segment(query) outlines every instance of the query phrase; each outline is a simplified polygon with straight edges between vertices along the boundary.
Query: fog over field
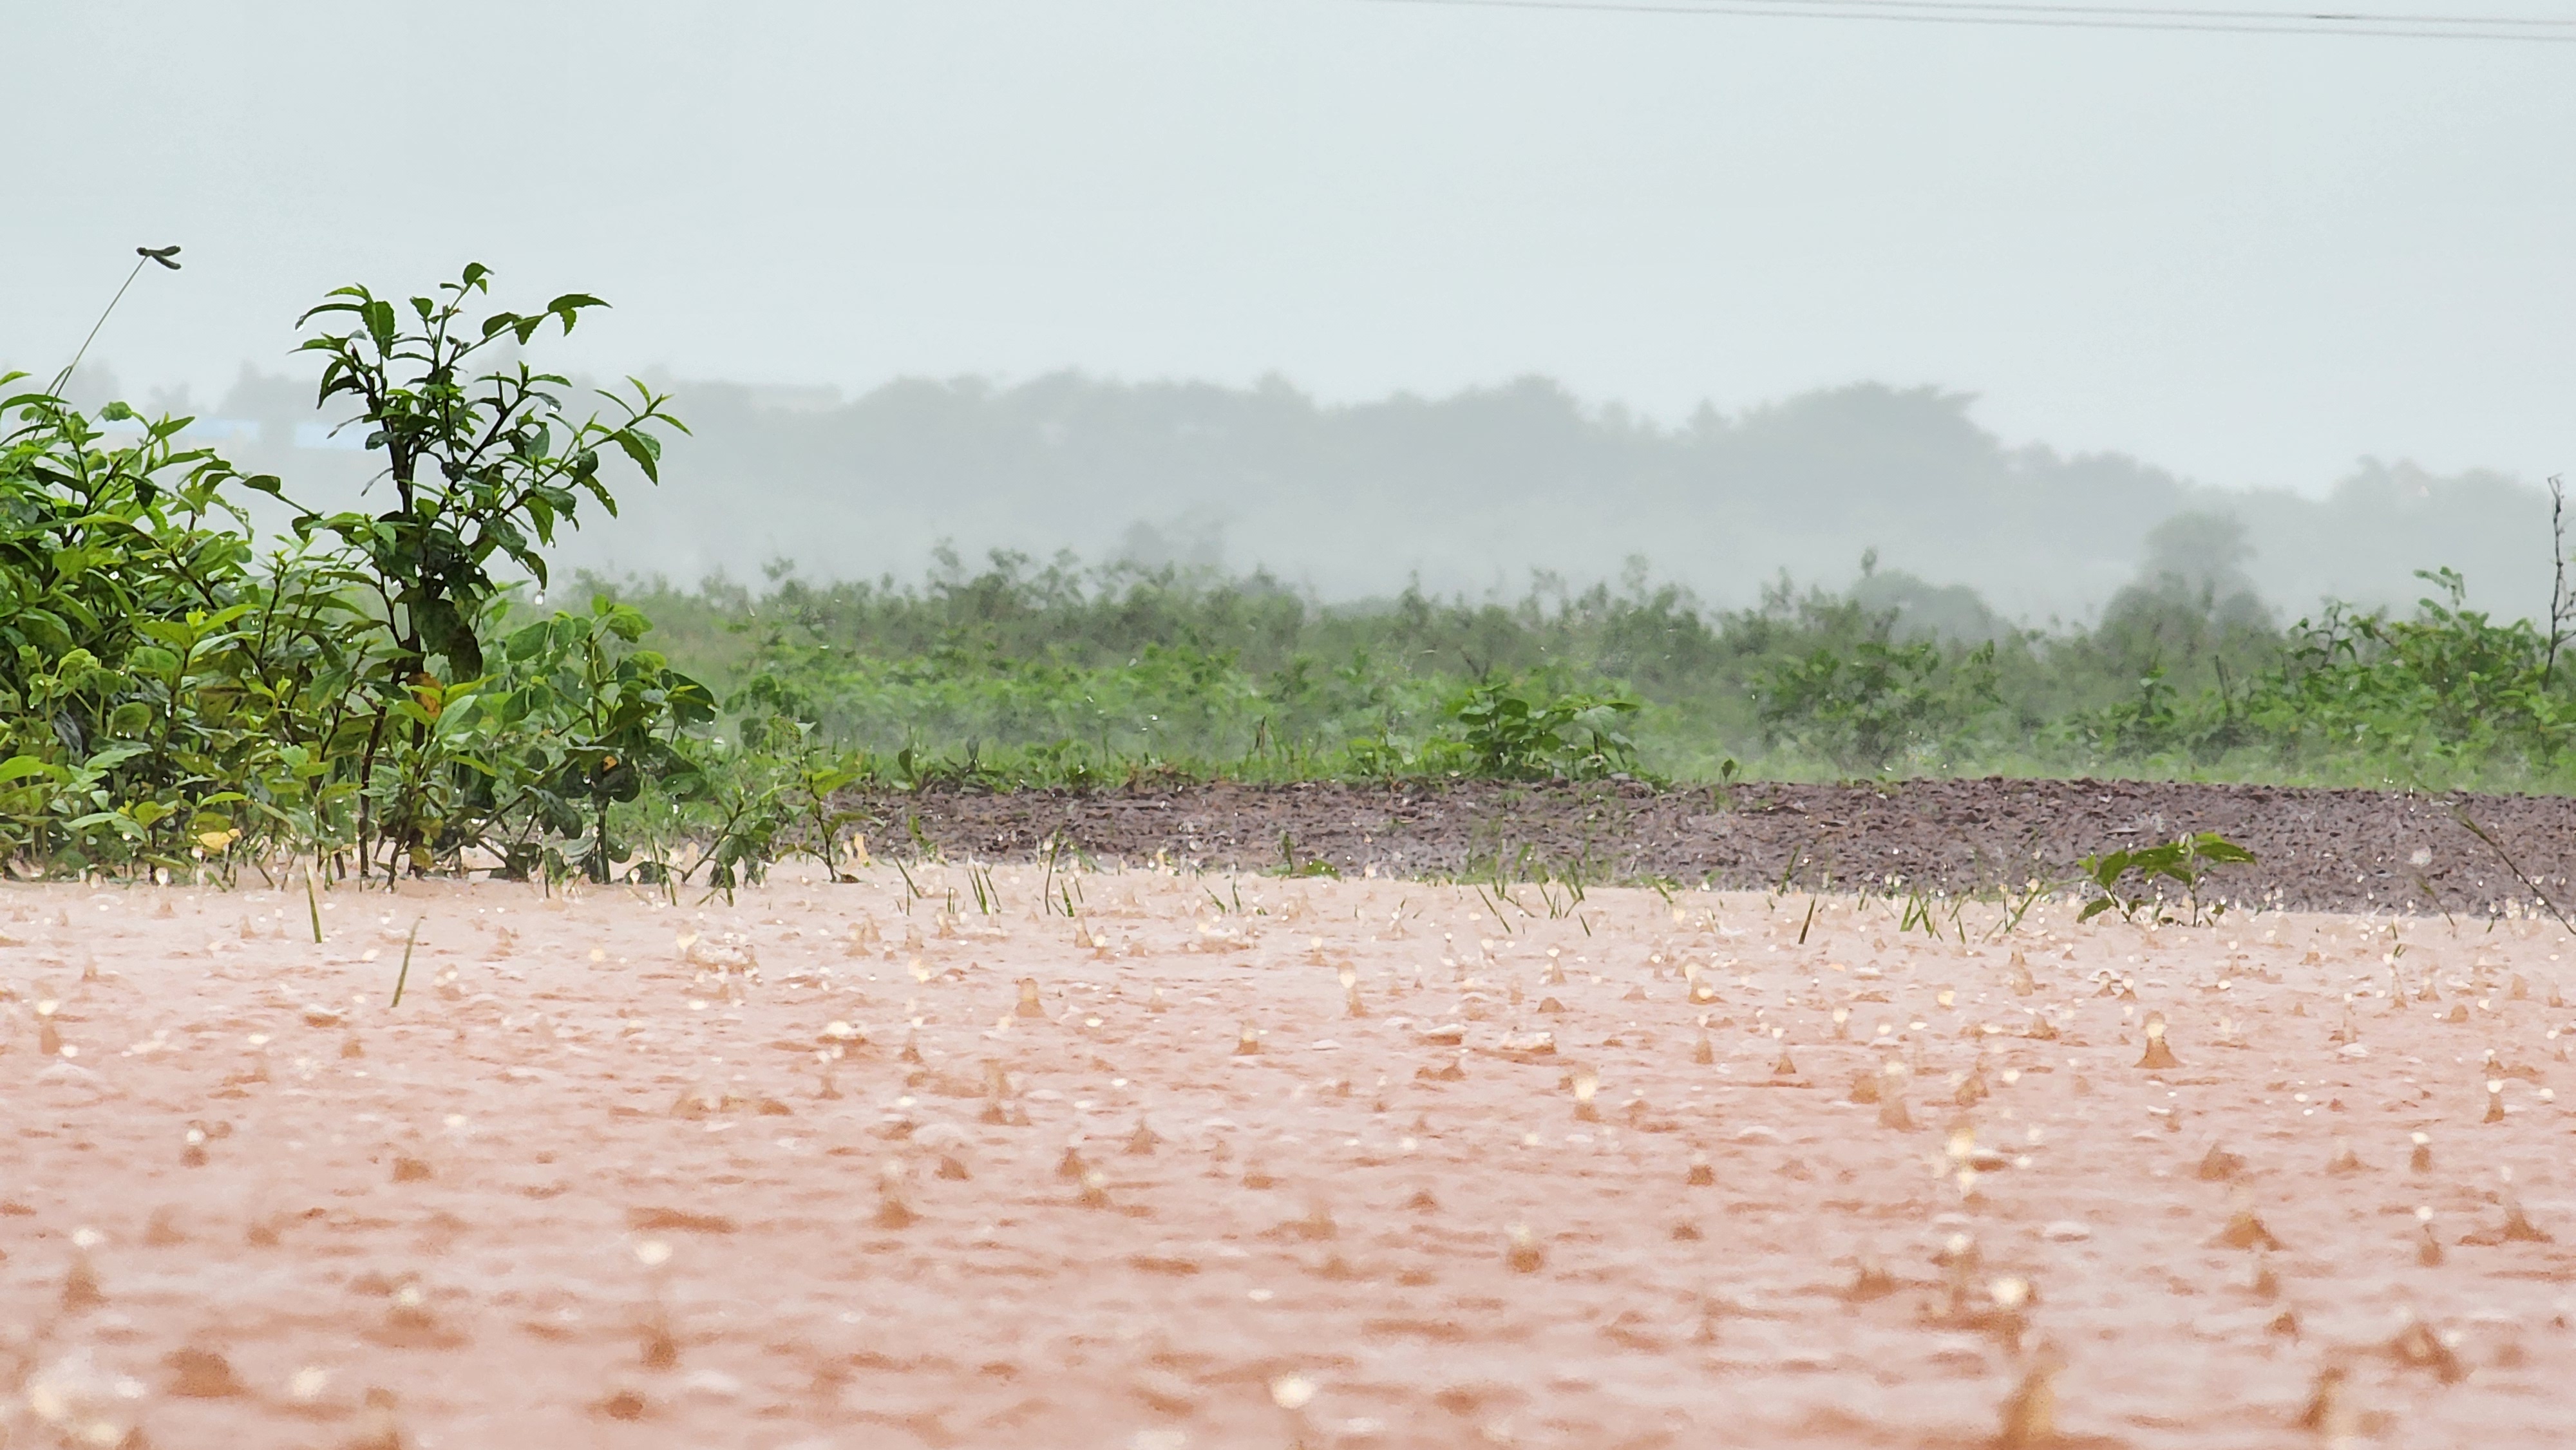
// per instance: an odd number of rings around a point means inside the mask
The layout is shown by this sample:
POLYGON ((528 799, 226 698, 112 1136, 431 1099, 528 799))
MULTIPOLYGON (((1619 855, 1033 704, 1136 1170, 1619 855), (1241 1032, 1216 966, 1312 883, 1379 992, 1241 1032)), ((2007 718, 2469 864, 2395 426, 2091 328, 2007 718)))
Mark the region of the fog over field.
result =
POLYGON ((506 306, 579 289, 613 302, 544 356, 586 379, 659 379, 691 426, 659 491, 629 488, 623 522, 587 521, 565 561, 612 572, 749 579, 780 558, 813 577, 920 576, 938 545, 1261 568, 1326 600, 1426 589, 1522 595, 1539 569, 1579 586, 1646 565, 1715 604, 1745 604, 1778 575, 1839 587, 1874 547, 1882 569, 1972 589, 2008 619, 2084 618, 2148 563, 2147 531, 2181 512, 2229 515, 2244 526, 2193 525, 2289 619, 2326 594, 2407 605, 2419 566, 2462 569, 2476 601, 2514 613, 2546 606, 2545 479, 2576 461, 2576 165, 2567 22, 2453 24, 2495 8, 2438 0, 2399 23, 2142 17, 2072 5, 2015 16, 1837 0, 1801 18, 1699 3, 1378 3, 1374 0, 866 0, 734 10, 672 0, 599 7, 140 4, 18 8, 0 19, 0 49, 25 58, 0 106, 16 165, 0 220, 0 360, 45 379, 76 351, 141 244, 185 244, 184 272, 146 275, 99 335, 75 392, 197 412, 207 439, 317 498, 350 485, 363 459, 318 446, 293 320, 333 285, 409 296, 484 261, 506 306), (354 93, 417 97, 378 115, 354 93))
MULTIPOLYGON (((2439 477, 2409 463, 2364 461, 2320 494, 2208 487, 2131 457, 2009 445, 1980 423, 1973 397, 1934 388, 1856 384, 1667 424, 1536 377, 1440 396, 1330 405, 1278 378, 1250 386, 1114 382, 1069 372, 1011 385, 973 378, 899 381, 865 392, 664 379, 693 434, 673 440, 663 486, 628 488, 619 518, 573 537, 565 561, 603 573, 755 582, 782 563, 808 578, 919 577, 944 545, 974 564, 990 549, 1270 573, 1330 603, 1388 595, 1416 580, 1429 592, 1520 596, 1541 570, 1576 588, 1646 570, 1727 608, 1746 605, 1778 577, 1839 588, 1858 576, 1864 555, 1937 586, 1966 585, 2002 620, 2082 619, 2151 564, 2148 533, 2179 514, 2239 523, 2241 553, 2221 526, 2182 533, 2208 541, 2199 566, 2242 573, 2286 616, 2325 598, 2404 605, 2425 591, 2411 571, 2445 564, 2468 575, 2475 603, 2518 614, 2546 609, 2548 496, 2530 482, 2483 470, 2439 477)), ((354 492, 368 456, 330 447, 302 383, 248 374, 216 400, 162 399, 210 418, 204 430, 242 464, 354 492)), ((1945 627, 1973 634, 1983 623, 1969 600, 1933 603, 1945 627)))

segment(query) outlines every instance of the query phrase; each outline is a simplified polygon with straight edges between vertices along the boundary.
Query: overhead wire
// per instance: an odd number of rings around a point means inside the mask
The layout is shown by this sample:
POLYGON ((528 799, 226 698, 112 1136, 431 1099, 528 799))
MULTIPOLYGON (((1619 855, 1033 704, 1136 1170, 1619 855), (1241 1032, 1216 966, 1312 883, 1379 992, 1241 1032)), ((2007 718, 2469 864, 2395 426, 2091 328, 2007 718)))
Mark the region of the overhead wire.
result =
POLYGON ((2326 35, 2373 38, 2466 40, 2561 44, 2576 43, 2576 19, 2485 15, 2453 17, 2414 13, 2210 9, 2146 6, 2096 6, 1977 0, 1720 0, 1716 3, 1693 3, 1689 0, 1369 0, 1373 3, 1432 7, 1621 14, 1892 21, 1899 23, 2237 34, 2326 35))
MULTIPOLYGON (((2010 12, 2073 16, 2134 17, 2199 21, 2249 21, 2301 23, 2511 27, 2576 31, 2576 18, 2497 16, 2456 16, 2439 14, 2182 7, 2156 5, 2033 3, 2029 0, 1787 0, 1814 8, 1858 8, 1941 11, 2010 12)), ((1710 0, 1671 0, 1684 8, 1705 8, 1710 0)))

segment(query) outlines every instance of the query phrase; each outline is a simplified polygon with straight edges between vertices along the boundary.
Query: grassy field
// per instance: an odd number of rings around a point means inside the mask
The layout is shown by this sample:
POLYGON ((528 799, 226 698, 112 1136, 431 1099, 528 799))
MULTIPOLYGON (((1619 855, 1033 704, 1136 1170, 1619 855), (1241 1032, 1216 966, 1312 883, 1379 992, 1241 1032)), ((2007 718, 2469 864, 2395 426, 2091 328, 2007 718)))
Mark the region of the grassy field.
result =
POLYGON ((760 587, 585 581, 654 619, 660 649, 714 687, 736 719, 788 718, 864 755, 870 772, 897 778, 965 773, 1007 784, 1117 779, 1138 770, 1258 780, 1426 775, 1637 775, 1681 781, 1955 775, 2091 775, 2440 788, 2566 790, 2576 682, 2556 673, 2551 629, 2528 621, 2501 623, 2460 605, 2457 577, 2430 571, 2424 600, 2406 616, 2331 605, 2284 623, 2238 579, 2179 562, 2128 587, 2090 624, 2035 631, 2002 624, 1969 593, 1870 569, 1841 591, 1772 583, 1753 607, 1723 611, 1642 575, 1577 591, 1543 579, 1516 601, 1397 597, 1328 605, 1269 578, 996 555, 977 568, 944 554, 921 581, 818 584, 783 575, 760 587))

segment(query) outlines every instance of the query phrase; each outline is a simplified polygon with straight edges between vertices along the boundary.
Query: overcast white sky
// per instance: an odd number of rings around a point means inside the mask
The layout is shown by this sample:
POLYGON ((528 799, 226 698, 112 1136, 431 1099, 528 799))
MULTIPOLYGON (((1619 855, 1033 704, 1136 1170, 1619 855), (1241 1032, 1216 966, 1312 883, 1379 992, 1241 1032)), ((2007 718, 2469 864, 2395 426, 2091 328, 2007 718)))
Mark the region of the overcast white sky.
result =
MULTIPOLYGON (((1669 418, 1859 379, 1940 384, 1982 394, 1979 416, 2012 438, 2129 451, 2212 483, 2322 487, 2362 454, 2541 475, 2576 463, 2576 45, 2015 29, 1391 5, 1361 0, 841 0, 828 4, 139 2, 1 6, 0 358, 49 369, 72 349, 143 243, 184 243, 186 272, 145 277, 96 350, 128 383, 220 387, 245 360, 281 369, 299 306, 343 280, 410 290, 479 258, 521 299, 579 286, 618 307, 575 338, 578 365, 863 388, 901 373, 1029 375, 1069 364, 1119 376, 1250 379, 1272 370, 1334 398, 1449 389, 1535 371, 1669 418)), ((2479 10, 2576 16, 2565 0, 2481 0, 2479 10)))

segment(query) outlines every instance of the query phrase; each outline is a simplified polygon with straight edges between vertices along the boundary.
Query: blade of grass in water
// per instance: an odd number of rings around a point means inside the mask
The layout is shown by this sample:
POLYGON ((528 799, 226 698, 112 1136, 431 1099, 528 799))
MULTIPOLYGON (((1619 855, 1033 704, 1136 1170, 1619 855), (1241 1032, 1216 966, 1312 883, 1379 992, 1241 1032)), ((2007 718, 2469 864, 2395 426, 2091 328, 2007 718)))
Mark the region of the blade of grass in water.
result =
POLYGON ((408 970, 416 942, 418 928, 426 918, 416 918, 406 937, 405 947, 390 1005, 398 1009, 407 981, 408 970))

